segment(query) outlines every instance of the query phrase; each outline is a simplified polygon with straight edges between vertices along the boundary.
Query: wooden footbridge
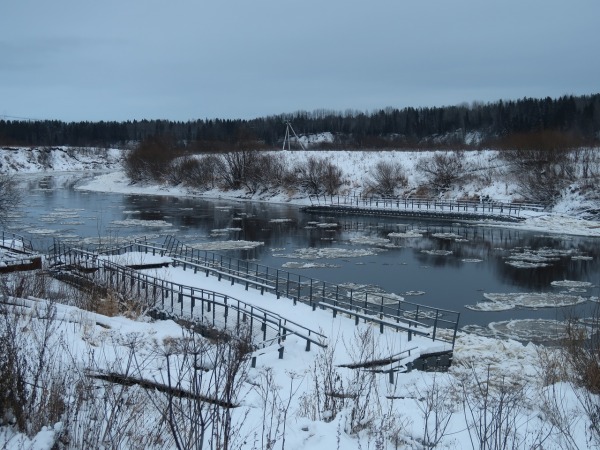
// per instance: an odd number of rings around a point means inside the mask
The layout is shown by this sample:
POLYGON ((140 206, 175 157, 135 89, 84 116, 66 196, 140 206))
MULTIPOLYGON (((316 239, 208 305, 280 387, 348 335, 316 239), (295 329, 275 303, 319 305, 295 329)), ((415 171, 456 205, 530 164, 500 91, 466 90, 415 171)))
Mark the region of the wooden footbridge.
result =
POLYGON ((17 234, 1 231, 0 234, 0 273, 5 273, 41 269, 42 267, 42 257, 34 251, 31 241, 17 234))
MULTIPOLYGON (((139 240, 118 247, 101 249, 79 249, 68 246, 56 240, 49 250, 51 264, 57 270, 64 270, 125 295, 129 294, 146 301, 149 307, 166 317, 188 320, 207 330, 218 330, 238 334, 241 329, 248 330, 257 349, 276 349, 283 358, 283 343, 287 336, 294 335, 305 341, 308 352, 312 344, 323 347, 327 346, 327 336, 269 310, 217 292, 172 282, 111 262, 106 256, 137 252, 170 257, 173 265, 203 276, 213 275, 220 280, 242 285, 246 290, 252 289, 273 294, 278 298, 288 298, 295 304, 299 302, 308 305, 313 309, 330 310, 334 318, 338 315, 349 317, 357 323, 364 322, 375 324, 381 333, 387 330, 406 333, 409 341, 415 336, 439 342, 444 350, 434 355, 427 355, 418 361, 410 363, 409 368, 442 365, 448 365, 456 336, 460 313, 405 301, 396 297, 374 293, 341 285, 332 284, 255 263, 192 248, 172 236, 167 236, 163 245, 139 240)), ((388 360, 390 374, 406 367, 396 360, 388 360)))
POLYGON ((324 214, 363 215, 398 217, 408 217, 447 220, 490 220, 516 222, 524 220, 520 213, 526 211, 540 212, 545 210, 545 206, 540 204, 520 202, 510 203, 486 199, 481 201, 461 200, 446 200, 414 197, 404 198, 398 198, 356 195, 313 195, 309 197, 311 205, 302 208, 303 212, 324 214))

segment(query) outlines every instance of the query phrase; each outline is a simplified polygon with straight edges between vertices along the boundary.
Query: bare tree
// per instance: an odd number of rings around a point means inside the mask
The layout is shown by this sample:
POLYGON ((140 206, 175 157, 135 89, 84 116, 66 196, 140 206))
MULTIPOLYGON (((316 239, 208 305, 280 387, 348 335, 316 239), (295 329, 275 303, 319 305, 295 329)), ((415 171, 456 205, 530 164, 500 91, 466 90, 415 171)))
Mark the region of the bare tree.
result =
POLYGON ((400 164, 394 162, 380 161, 376 165, 370 172, 370 176, 365 189, 370 193, 388 197, 395 195, 395 190, 400 187, 404 187, 408 184, 408 180, 400 164))
POLYGON ((436 152, 432 157, 423 158, 418 162, 416 167, 417 171, 421 173, 425 180, 426 184, 438 194, 445 192, 464 177, 465 169, 461 152, 436 152))
POLYGON ((318 158, 311 156, 306 162, 298 165, 294 171, 295 184, 308 193, 316 195, 321 194, 333 195, 337 193, 342 184, 342 179, 343 173, 335 164, 322 158, 318 158))

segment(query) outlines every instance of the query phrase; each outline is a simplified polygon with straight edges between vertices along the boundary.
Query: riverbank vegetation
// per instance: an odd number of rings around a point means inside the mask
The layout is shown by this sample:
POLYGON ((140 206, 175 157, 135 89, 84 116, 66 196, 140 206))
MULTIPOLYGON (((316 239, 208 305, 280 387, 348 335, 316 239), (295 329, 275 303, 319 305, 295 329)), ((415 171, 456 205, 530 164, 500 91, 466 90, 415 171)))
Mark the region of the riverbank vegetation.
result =
POLYGON ((592 202, 600 200, 596 187, 600 179, 600 155, 596 148, 558 149, 537 149, 526 146, 503 150, 488 150, 485 157, 476 151, 459 150, 408 152, 368 152, 364 156, 371 164, 362 163, 368 172, 358 179, 349 174, 357 169, 348 167, 348 161, 336 162, 325 151, 299 151, 289 152, 260 150, 250 143, 230 152, 196 154, 176 145, 173 141, 161 138, 151 138, 143 141, 126 155, 123 165, 130 183, 145 183, 183 187, 193 194, 211 190, 240 191, 247 196, 277 194, 285 191, 289 197, 312 195, 358 194, 405 198, 410 196, 466 198, 477 200, 487 195, 484 191, 492 185, 512 185, 517 200, 540 203, 552 207, 565 195, 575 193, 592 202))

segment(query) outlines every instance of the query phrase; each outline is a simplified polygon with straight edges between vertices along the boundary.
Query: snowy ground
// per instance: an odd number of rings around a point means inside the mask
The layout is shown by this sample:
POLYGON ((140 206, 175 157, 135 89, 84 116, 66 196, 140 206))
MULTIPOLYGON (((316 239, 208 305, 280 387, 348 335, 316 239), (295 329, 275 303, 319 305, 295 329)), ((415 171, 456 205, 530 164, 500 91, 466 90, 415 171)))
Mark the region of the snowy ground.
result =
MULTIPOLYGON (((433 440, 436 419, 448 422, 435 448, 462 449, 479 447, 475 437, 478 416, 464 400, 477 390, 472 380, 489 378, 494 391, 510 386, 510 391, 521 395, 506 414, 518 448, 532 448, 543 439, 543 449, 589 448, 586 417, 576 395, 578 391, 569 384, 551 381, 544 377, 542 348, 507 340, 497 340, 460 332, 456 343, 453 366, 447 374, 413 373, 398 376, 391 385, 386 374, 378 374, 368 389, 369 405, 364 425, 352 431, 352 412, 358 404, 348 399, 335 415, 328 415, 322 410, 316 411, 319 365, 327 359, 327 352, 316 348, 305 353, 303 341, 292 340, 287 344, 283 361, 275 351, 260 356, 256 369, 250 369, 239 395, 240 407, 232 411, 239 448, 265 448, 265 432, 272 428, 273 448, 310 449, 424 448, 424 440, 433 440), (568 427, 569 441, 553 423, 547 405, 554 400, 568 427), (265 382, 270 376, 272 381, 267 396, 265 382), (284 418, 282 410, 289 400, 289 407, 284 418)), ((164 357, 167 346, 184 335, 181 327, 171 321, 135 320, 92 313, 73 307, 58 304, 54 342, 67 363, 82 371, 92 366, 96 370, 114 368, 136 341, 140 370, 137 375, 158 381, 165 380, 164 357), (103 356, 91 361, 91 354, 103 356)), ((272 299, 254 292, 172 268, 152 272, 189 286, 202 280, 202 285, 257 304, 269 303, 269 307, 319 328, 329 337, 333 349, 334 373, 345 387, 358 390, 355 371, 334 366, 358 358, 365 343, 355 332, 369 330, 368 326, 355 327, 352 320, 339 316, 335 321, 327 311, 312 311, 304 305, 291 306, 289 301, 272 299)), ((115 164, 119 152, 107 152, 116 158, 106 165, 92 157, 84 162, 82 157, 66 159, 67 150, 52 150, 53 164, 39 163, 46 157, 30 150, 0 150, 1 167, 11 173, 50 170, 87 170, 108 169, 112 171, 96 178, 81 189, 153 195, 199 195, 206 197, 307 204, 307 198, 291 198, 282 193, 270 194, 269 198, 250 198, 242 192, 211 191, 197 194, 173 187, 131 185, 115 164)), ((348 190, 360 190, 370 169, 379 159, 396 160, 404 166, 412 184, 417 183, 414 166, 423 153, 399 152, 364 153, 360 152, 319 152, 319 156, 327 156, 343 169, 348 190)), ((576 197, 561 202, 554 212, 532 216, 520 224, 491 224, 566 234, 600 236, 600 224, 579 219, 569 213, 580 208, 576 197)), ((8 426, 0 427, 0 448, 43 450, 51 448, 53 437, 62 425, 58 424, 43 429, 31 440, 8 426)), ((465 185, 456 196, 487 195, 494 199, 509 201, 516 198, 511 183, 465 185)), ((22 330, 25 339, 35 343, 36 332, 44 321, 29 308, 44 303, 30 298, 22 302, 27 307, 22 330)), ((368 342, 379 352, 405 349, 408 343, 394 334, 379 336, 377 331, 368 342)), ((482 170, 495 164, 495 153, 482 151, 465 154, 482 170)), ((145 420, 136 431, 148 434, 159 413, 147 407, 145 420)), ((289 164, 306 156, 306 152, 282 152, 289 164)), ((507 300, 491 298, 489 308, 507 300)), ((155 448, 174 448, 171 441, 155 448)), ((133 416, 133 404, 124 408, 133 416)), ((511 306, 523 300, 510 298, 511 306)), ((119 448, 129 448, 125 440, 119 448)))

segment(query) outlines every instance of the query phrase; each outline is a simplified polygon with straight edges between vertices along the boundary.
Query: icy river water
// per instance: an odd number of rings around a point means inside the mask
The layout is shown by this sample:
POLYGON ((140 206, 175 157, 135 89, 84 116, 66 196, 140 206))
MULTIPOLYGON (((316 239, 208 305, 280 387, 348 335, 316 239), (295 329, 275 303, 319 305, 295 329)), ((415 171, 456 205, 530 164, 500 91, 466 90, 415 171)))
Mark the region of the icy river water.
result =
POLYGON ((400 295, 413 302, 459 311, 461 327, 484 334, 543 341, 551 340, 557 336, 564 319, 573 317, 586 318, 597 305, 600 277, 600 239, 526 231, 453 222, 347 216, 322 217, 303 213, 295 206, 276 204, 90 192, 74 189, 82 180, 82 174, 20 176, 19 181, 24 194, 24 206, 16 211, 8 228, 31 239, 38 250, 44 251, 55 238, 78 244, 145 236, 161 242, 164 236, 171 234, 186 243, 230 256, 255 260, 262 264, 334 283, 353 283, 400 295))

